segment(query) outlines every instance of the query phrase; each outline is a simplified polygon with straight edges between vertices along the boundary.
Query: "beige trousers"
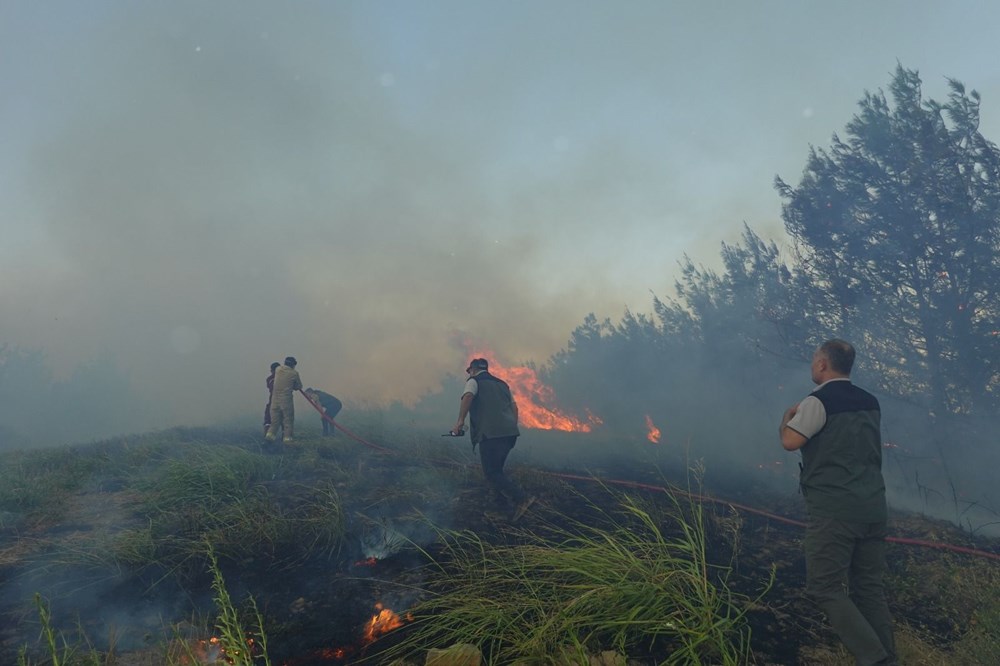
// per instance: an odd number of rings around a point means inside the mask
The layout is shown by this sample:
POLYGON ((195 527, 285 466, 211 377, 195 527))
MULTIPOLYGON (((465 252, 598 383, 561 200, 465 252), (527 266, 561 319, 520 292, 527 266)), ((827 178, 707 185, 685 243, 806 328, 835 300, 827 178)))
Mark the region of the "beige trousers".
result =
POLYGON ((294 420, 294 404, 292 398, 290 397, 284 400, 273 399, 270 410, 271 422, 268 432, 273 437, 277 432, 280 427, 283 433, 283 438, 288 439, 293 438, 294 420))

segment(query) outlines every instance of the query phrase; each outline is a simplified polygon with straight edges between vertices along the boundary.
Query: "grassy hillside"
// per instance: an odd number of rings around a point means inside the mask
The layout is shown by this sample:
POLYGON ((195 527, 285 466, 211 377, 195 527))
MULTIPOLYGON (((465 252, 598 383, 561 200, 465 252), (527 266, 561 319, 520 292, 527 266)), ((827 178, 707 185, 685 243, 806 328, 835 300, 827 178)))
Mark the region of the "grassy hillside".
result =
MULTIPOLYGON (((632 441, 527 431, 512 456, 508 469, 540 502, 519 522, 491 506, 468 439, 441 438, 438 432, 389 426, 375 413, 355 415, 345 425, 381 451, 342 435, 326 439, 309 432, 279 453, 267 452, 257 430, 180 429, 64 448, 0 454, 0 664, 136 664, 244 663, 249 664, 422 663, 428 650, 462 642, 477 646, 491 663, 583 663, 608 650, 635 664, 851 664, 821 616, 803 596, 804 570, 798 527, 734 507, 727 501, 801 519, 800 497, 768 490, 752 472, 717 471, 720 464, 632 441)), ((901 656, 907 664, 1000 664, 1000 563, 988 558, 908 545, 891 545, 890 605, 897 618, 901 656)), ((893 534, 996 552, 998 545, 908 513, 892 515, 893 534)))

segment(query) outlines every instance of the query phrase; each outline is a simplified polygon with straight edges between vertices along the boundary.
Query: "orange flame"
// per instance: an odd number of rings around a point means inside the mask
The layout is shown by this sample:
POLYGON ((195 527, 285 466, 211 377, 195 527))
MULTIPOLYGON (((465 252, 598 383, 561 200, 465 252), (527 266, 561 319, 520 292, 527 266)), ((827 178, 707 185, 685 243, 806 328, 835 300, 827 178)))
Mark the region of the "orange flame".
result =
POLYGON ((593 428, 602 424, 602 420, 588 411, 586 421, 561 412, 555 405, 555 395, 552 388, 541 382, 534 369, 524 366, 507 367, 497 362, 495 354, 488 350, 472 351, 475 347, 467 344, 466 348, 472 356, 486 358, 489 363, 490 373, 508 382, 514 399, 517 405, 520 424, 528 428, 544 430, 555 430, 571 432, 590 432, 593 428))
POLYGON ((202 639, 194 640, 177 649, 183 650, 184 654, 179 655, 179 663, 186 665, 189 664, 206 664, 215 663, 220 660, 225 661, 225 651, 222 647, 220 640, 216 636, 208 639, 202 639), (192 663, 191 659, 195 659, 192 663))
MULTIPOLYGON (((242 656, 239 649, 231 653, 226 650, 220 638, 214 636, 208 639, 196 639, 178 648, 185 653, 179 655, 179 664, 198 664, 233 663, 242 656)), ((255 642, 253 638, 248 636, 246 640, 246 655, 252 655, 255 650, 255 642)))
POLYGON ((366 643, 370 643, 380 636, 386 633, 402 626, 405 621, 409 621, 413 618, 408 614, 403 618, 390 609, 386 608, 379 602, 374 606, 378 613, 373 616, 366 626, 363 634, 363 638, 366 643))
POLYGON ((348 654, 348 649, 341 647, 337 648, 324 648, 318 651, 319 656, 326 660, 343 660, 348 654))
POLYGON ((655 426, 650 416, 646 414, 645 419, 647 430, 647 440, 653 444, 660 443, 661 435, 660 429, 655 426))

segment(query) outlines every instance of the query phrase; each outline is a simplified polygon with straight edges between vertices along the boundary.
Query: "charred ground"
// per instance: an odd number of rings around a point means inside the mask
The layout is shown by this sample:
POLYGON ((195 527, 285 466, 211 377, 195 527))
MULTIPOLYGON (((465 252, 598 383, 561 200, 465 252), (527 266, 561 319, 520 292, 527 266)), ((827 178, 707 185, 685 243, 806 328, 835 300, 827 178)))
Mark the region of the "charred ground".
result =
MULTIPOLYGON (((261 612, 272 664, 380 663, 380 653, 404 641, 414 626, 405 613, 442 587, 427 562, 447 563, 449 534, 471 534, 493 545, 516 545, 590 525, 599 528, 618 512, 623 496, 634 498, 652 511, 664 505, 701 508, 710 578, 726 585, 745 614, 753 658, 760 664, 850 664, 822 617, 803 596, 802 529, 764 514, 802 519, 799 497, 775 491, 770 469, 738 469, 639 441, 588 438, 583 443, 593 455, 579 456, 581 437, 532 432, 519 445, 510 471, 540 502, 516 525, 488 505, 478 467, 467 442, 444 441, 433 432, 392 432, 360 425, 355 431, 392 449, 386 454, 349 439, 308 437, 277 455, 263 452, 258 434, 236 430, 182 429, 68 448, 4 454, 0 461, 3 486, 0 496, 0 662, 15 663, 24 648, 32 663, 46 663, 37 595, 44 601, 69 663, 146 664, 183 663, 177 644, 208 640, 216 630, 211 575, 204 552, 211 545, 232 599, 242 609, 252 596, 261 612), (391 610, 399 628, 376 622, 381 610, 391 610), (732 505, 760 508, 759 515, 732 505)), ((908 664, 997 663, 1000 640, 1000 570, 994 559, 908 545, 890 546, 890 604, 899 624, 901 650, 908 664)), ((914 514, 893 514, 892 534, 996 553, 997 544, 914 514)), ((669 657, 669 640, 627 655, 638 663, 661 663, 669 657)), ((681 525, 664 520, 664 535, 679 533, 681 525)))

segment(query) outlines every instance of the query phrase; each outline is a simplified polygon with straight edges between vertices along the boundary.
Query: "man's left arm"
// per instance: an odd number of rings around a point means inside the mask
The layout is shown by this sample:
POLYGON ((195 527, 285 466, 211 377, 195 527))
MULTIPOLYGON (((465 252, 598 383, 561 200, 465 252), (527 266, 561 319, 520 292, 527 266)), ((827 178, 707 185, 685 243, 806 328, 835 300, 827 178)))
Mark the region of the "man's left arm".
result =
POLYGON ((783 448, 789 451, 795 451, 800 449, 825 426, 826 418, 826 412, 822 402, 813 395, 809 395, 796 405, 792 406, 784 413, 779 433, 783 448))
POLYGON ((780 440, 784 449, 788 451, 795 451, 800 449, 808 440, 805 436, 789 426, 789 422, 793 419, 798 410, 798 405, 794 405, 786 410, 783 416, 779 431, 780 440))

